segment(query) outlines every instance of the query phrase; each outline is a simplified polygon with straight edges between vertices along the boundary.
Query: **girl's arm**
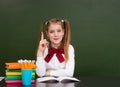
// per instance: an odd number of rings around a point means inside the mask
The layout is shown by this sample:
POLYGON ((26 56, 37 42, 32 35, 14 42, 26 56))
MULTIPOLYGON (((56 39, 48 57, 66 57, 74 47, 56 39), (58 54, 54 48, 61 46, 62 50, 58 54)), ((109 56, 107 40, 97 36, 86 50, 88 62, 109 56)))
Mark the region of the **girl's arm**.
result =
POLYGON ((45 57, 47 53, 47 49, 46 49, 43 56, 37 56, 36 67, 36 74, 40 77, 44 76, 46 72, 46 68, 44 58, 45 57))

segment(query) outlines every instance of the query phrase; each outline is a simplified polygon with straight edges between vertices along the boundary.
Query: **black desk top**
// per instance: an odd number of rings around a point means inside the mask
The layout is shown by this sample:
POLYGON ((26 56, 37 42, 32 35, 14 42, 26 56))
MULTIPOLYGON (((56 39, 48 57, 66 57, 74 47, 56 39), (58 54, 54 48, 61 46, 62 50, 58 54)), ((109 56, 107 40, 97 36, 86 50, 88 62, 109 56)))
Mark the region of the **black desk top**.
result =
POLYGON ((5 85, 5 80, 2 80, 0 83, 0 87, 120 87, 120 83, 119 80, 120 82, 120 77, 80 77, 79 80, 80 78, 80 82, 70 83, 40 83, 36 82, 36 84, 31 84, 31 86, 23 86, 20 84, 8 84, 10 85, 6 84, 5 85))

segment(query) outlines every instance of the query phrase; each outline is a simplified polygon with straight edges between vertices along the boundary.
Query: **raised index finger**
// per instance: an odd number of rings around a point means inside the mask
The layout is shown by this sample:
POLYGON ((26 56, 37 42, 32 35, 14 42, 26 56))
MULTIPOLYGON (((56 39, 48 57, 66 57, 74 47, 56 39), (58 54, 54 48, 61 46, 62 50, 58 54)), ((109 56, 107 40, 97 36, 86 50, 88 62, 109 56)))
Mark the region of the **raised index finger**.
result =
POLYGON ((45 39, 44 38, 44 35, 42 31, 41 33, 41 40, 45 39))

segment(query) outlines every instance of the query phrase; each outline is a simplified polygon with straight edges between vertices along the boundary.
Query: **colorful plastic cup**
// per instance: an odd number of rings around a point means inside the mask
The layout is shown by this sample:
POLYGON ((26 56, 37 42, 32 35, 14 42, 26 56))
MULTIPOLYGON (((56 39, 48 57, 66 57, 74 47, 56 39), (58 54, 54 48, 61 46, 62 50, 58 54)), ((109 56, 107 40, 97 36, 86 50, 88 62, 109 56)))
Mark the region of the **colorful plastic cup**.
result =
POLYGON ((25 85, 31 85, 32 77, 32 70, 29 70, 25 69, 20 71, 22 71, 22 84, 25 85))

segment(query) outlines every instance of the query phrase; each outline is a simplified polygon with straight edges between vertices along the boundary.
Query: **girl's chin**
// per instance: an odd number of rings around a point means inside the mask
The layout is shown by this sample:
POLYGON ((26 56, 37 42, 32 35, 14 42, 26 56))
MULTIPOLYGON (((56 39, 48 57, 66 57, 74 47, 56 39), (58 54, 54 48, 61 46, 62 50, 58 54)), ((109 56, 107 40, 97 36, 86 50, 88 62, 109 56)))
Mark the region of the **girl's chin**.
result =
POLYGON ((53 42, 52 44, 56 45, 60 45, 60 42, 53 42))

